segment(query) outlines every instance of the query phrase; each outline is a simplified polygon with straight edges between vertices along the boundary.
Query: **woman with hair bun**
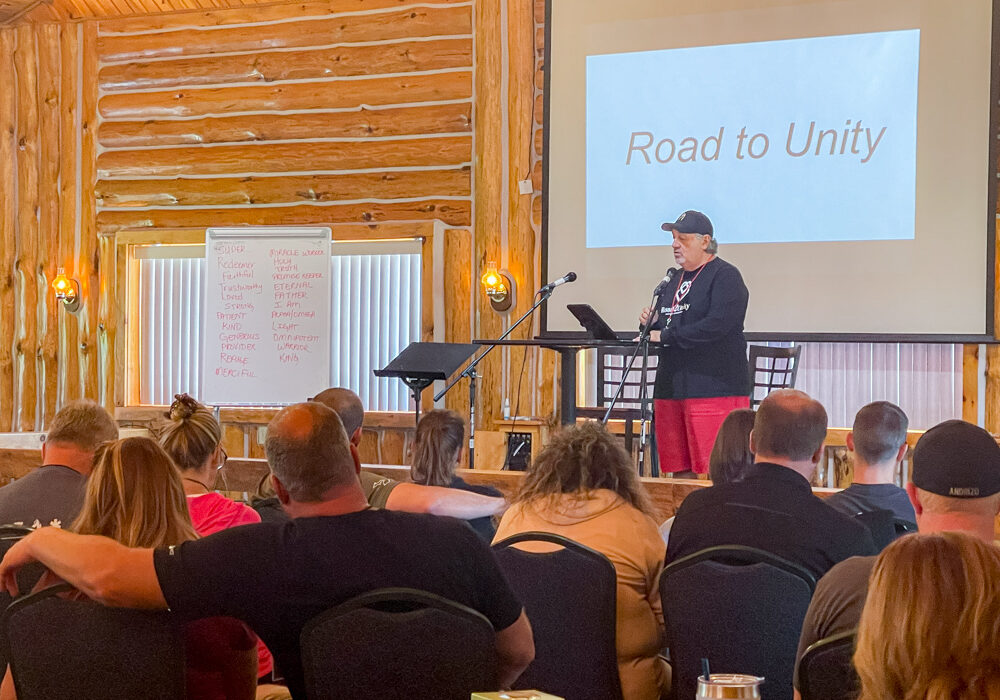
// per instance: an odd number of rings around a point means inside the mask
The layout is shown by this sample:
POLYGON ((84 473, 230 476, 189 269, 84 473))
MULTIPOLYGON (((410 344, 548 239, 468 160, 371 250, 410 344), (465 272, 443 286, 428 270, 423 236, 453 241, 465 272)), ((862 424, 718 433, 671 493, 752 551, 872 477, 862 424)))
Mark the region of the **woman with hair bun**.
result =
MULTIPOLYGON (((166 415, 168 421, 160 428, 159 441, 179 470, 191 520, 198 535, 204 536, 236 526, 261 522, 260 515, 248 505, 234 501, 213 490, 218 472, 225 464, 227 456, 221 444, 222 434, 221 428, 211 409, 186 394, 177 394, 166 415)), ((258 641, 258 666, 262 684, 268 683, 274 667, 272 656, 262 642, 258 641)))
MULTIPOLYGON (((477 493, 492 497, 502 497, 502 493, 495 488, 468 484, 455 473, 461 458, 465 437, 465 421, 456 411, 437 409, 424 413, 418 422, 412 458, 411 477, 414 483, 423 485, 449 487, 477 493)), ((484 517, 466 521, 487 543, 493 539, 495 528, 492 518, 484 517)))

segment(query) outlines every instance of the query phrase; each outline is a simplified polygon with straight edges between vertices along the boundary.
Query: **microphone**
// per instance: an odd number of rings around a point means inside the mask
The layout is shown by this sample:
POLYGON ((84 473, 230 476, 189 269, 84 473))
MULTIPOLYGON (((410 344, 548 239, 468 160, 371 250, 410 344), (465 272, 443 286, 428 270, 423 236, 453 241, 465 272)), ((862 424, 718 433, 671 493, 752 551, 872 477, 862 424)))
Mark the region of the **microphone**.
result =
POLYGON ((568 272, 567 274, 560 278, 543 286, 539 291, 540 294, 554 289, 558 286, 567 283, 574 282, 577 278, 577 274, 574 272, 568 272))
POLYGON ((655 297, 660 295, 667 287, 677 272, 677 268, 673 267, 668 269, 661 281, 654 290, 653 295, 655 297))

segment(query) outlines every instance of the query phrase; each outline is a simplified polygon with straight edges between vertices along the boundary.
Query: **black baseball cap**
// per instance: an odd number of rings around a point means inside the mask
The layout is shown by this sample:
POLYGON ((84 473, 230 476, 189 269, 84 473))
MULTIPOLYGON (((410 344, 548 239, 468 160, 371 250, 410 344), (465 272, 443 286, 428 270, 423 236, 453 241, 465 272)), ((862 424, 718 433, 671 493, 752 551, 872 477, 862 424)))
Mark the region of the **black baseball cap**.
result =
POLYGON ((912 460, 912 483, 920 489, 943 496, 958 498, 978 498, 987 497, 1000 492, 1000 446, 987 431, 973 424, 959 420, 948 420, 926 431, 916 444, 912 460))
POLYGON ((704 214, 695 210, 688 210, 681 214, 675 222, 666 222, 661 225, 662 230, 667 231, 676 231, 680 233, 691 233, 714 236, 714 232, 712 224, 708 217, 704 214))

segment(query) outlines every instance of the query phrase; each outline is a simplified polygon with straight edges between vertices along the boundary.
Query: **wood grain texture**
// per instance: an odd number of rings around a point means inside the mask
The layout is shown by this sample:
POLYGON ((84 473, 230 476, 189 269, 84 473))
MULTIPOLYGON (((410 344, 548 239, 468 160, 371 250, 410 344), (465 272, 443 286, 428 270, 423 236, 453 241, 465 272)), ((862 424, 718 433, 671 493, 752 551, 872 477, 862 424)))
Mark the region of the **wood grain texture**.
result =
MULTIPOLYGON (((137 33, 200 27, 207 28, 246 23, 250 15, 255 22, 281 21, 290 18, 316 18, 351 12, 370 11, 383 9, 396 10, 418 4, 415 0, 307 0, 303 2, 272 2, 261 4, 246 1, 241 4, 253 6, 252 13, 241 7, 200 12, 184 12, 168 14, 151 13, 134 18, 110 18, 99 23, 101 35, 137 33)), ((458 4, 469 4, 469 0, 432 0, 435 5, 458 4)), ((184 10, 176 0, 166 0, 166 7, 172 10, 184 10)), ((149 0, 161 3, 165 0, 149 0)))
POLYGON ((986 379, 985 402, 985 429, 994 434, 1000 433, 1000 345, 990 344, 986 346, 986 379))
POLYGON ((40 427, 48 426, 58 407, 59 368, 58 362, 60 309, 50 290, 50 280, 54 278, 57 266, 62 264, 59 258, 60 243, 59 236, 60 202, 58 185, 60 177, 61 156, 60 135, 60 97, 61 65, 59 27, 53 23, 36 27, 39 67, 39 83, 38 87, 40 176, 39 181, 39 255, 35 278, 38 298, 38 323, 39 341, 40 427))
POLYGON ((38 374, 38 290, 36 279, 39 247, 39 132, 37 95, 38 87, 38 68, 34 29, 30 24, 17 27, 14 55, 17 95, 16 137, 17 141, 17 230, 20 242, 15 268, 16 282, 16 303, 14 309, 17 326, 15 346, 15 375, 19 388, 16 425, 19 431, 38 430, 37 404, 39 391, 38 374))
POLYGON ((101 211, 98 216, 98 225, 102 233, 109 234, 124 228, 206 228, 211 226, 328 224, 342 222, 358 223, 425 220, 439 219, 455 226, 469 225, 471 221, 471 202, 467 200, 421 200, 416 202, 393 203, 365 203, 318 206, 303 205, 265 208, 176 210, 162 209, 139 211, 101 211))
POLYGON ((111 64, 102 68, 99 74, 100 89, 107 92, 126 91, 138 89, 164 89, 216 84, 284 81, 427 71, 470 66, 472 62, 472 38, 462 38, 302 50, 188 58, 175 60, 111 64))
MULTIPOLYGON (((13 348, 16 330, 14 313, 16 288, 15 263, 19 246, 17 226, 17 185, 15 163, 16 91, 11 89, 0 90, 0 185, 7 194, 0 199, 0 308, 7 311, 0 314, 0 431, 9 431, 15 429, 14 420, 17 384, 15 377, 13 348)), ((16 39, 14 29, 0 29, 0 74, 14 76, 14 47, 16 39)))
POLYGON ((192 120, 152 120, 103 122, 99 132, 100 144, 106 148, 133 148, 147 146, 190 145, 221 143, 260 142, 277 140, 325 138, 365 138, 471 132, 471 102, 449 104, 377 109, 363 108, 355 111, 341 112, 283 114, 263 114, 211 117, 192 120))
POLYGON ((963 346, 962 379, 963 396, 962 401, 962 420, 973 423, 978 423, 979 387, 979 346, 974 344, 967 344, 963 346))
MULTIPOLYGON (((472 235, 467 229, 452 229, 443 231, 444 238, 443 285, 447 305, 445 323, 445 342, 458 343, 468 343, 472 341, 471 322, 471 313, 472 295, 478 291, 478 279, 474 286, 471 268, 472 254, 472 235)), ((469 417, 469 408, 467 394, 456 389, 448 393, 445 398, 445 406, 449 409, 457 411, 468 421, 469 417)))
POLYGON ((383 105, 468 99, 471 94, 471 70, 343 80, 337 79, 321 82, 289 83, 227 87, 195 88, 159 92, 113 93, 102 98, 100 102, 101 116, 106 119, 150 119, 160 117, 186 117, 237 112, 351 109, 367 105, 383 105))
POLYGON ((466 35, 472 33, 471 8, 467 6, 449 7, 420 7, 376 13, 278 23, 251 27, 241 26, 206 29, 181 29, 151 34, 124 36, 105 35, 100 38, 98 46, 99 58, 105 63, 146 59, 312 46, 327 46, 340 43, 375 42, 420 37, 466 35))
MULTIPOLYGON (((77 278, 76 241, 77 211, 77 200, 79 193, 79 184, 76 174, 79 133, 78 72, 79 52, 78 33, 76 24, 62 24, 60 28, 60 53, 61 61, 60 88, 60 156, 59 207, 60 211, 59 230, 59 265, 63 266, 69 276, 77 278)), ((59 404, 82 396, 79 364, 76 360, 78 340, 78 318, 73 315, 64 313, 60 315, 59 330, 59 370, 62 376, 59 404)))
POLYGON ((98 122, 96 81, 88 80, 88 76, 96 75, 97 67, 96 46, 97 36, 95 22, 85 22, 82 26, 82 40, 81 53, 83 81, 81 87, 82 97, 80 119, 81 152, 79 193, 80 203, 80 239, 78 271, 82 297, 82 308, 77 314, 79 321, 78 355, 79 369, 84 397, 96 400, 99 394, 99 363, 97 337, 97 323, 99 279, 99 258, 97 228, 96 204, 93 194, 96 179, 96 164, 97 154, 96 131, 98 122))
POLYGON ((115 352, 118 323, 117 295, 116 254, 115 240, 113 236, 101 236, 98 241, 99 249, 99 296, 97 333, 100 371, 100 385, 99 402, 106 406, 114 406, 116 378, 115 352))
MULTIPOLYGON (((501 233, 507 224, 502 215, 502 201, 507 174, 503 157, 505 136, 499 116, 507 107, 505 97, 501 92, 503 69, 503 56, 500 0, 477 0, 475 13, 476 59, 476 102, 475 113, 476 155, 474 171, 475 213, 475 255, 472 276, 477 279, 491 259, 502 266, 501 233)), ((492 430, 494 420, 502 415, 503 394, 502 351, 493 353, 481 363, 477 413, 477 429, 492 430)), ((483 294, 475 294, 479 323, 473 332, 475 338, 496 338, 503 332, 503 321, 491 307, 483 294)))
POLYGON ((436 195, 470 196, 470 177, 468 167, 449 170, 401 171, 331 175, 285 176, 197 179, 146 180, 102 180, 97 183, 95 194, 99 205, 115 207, 132 206, 140 207, 205 206, 317 202, 321 203, 345 200, 432 197, 436 195))
POLYGON ((309 171, 326 171, 460 165, 471 161, 472 137, 463 135, 443 137, 370 142, 322 143, 284 143, 204 148, 169 148, 144 151, 105 151, 98 157, 97 166, 100 177, 168 176, 309 171))

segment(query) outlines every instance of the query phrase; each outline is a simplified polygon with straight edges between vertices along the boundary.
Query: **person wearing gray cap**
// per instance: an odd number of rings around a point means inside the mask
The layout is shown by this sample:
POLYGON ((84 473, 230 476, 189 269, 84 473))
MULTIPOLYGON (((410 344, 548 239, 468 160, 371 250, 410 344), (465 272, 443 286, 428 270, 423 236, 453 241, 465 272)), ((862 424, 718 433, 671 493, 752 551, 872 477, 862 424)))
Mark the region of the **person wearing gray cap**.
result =
POLYGON ((707 473, 710 455, 719 427, 732 410, 749 407, 750 384, 746 342, 743 331, 749 293, 737 268, 717 256, 718 246, 711 221, 701 212, 690 210, 680 215, 675 222, 665 222, 660 228, 672 234, 673 259, 682 269, 670 279, 670 272, 657 288, 654 306, 643 309, 639 318, 641 326, 651 323, 650 344, 659 352, 654 392, 654 424, 660 471, 668 474, 688 476, 707 473))
MULTIPOLYGON (((924 534, 954 531, 970 534, 986 542, 995 543, 995 520, 1000 511, 1000 447, 994 437, 980 427, 960 420, 948 420, 926 431, 913 451, 911 479, 906 488, 915 512, 919 532, 924 534)), ((799 644, 796 665, 810 645, 826 637, 856 628, 864 605, 868 582, 875 561, 873 557, 851 557, 836 565, 820 579, 805 618, 799 644)), ((796 668, 796 699, 798 681, 796 668)))

